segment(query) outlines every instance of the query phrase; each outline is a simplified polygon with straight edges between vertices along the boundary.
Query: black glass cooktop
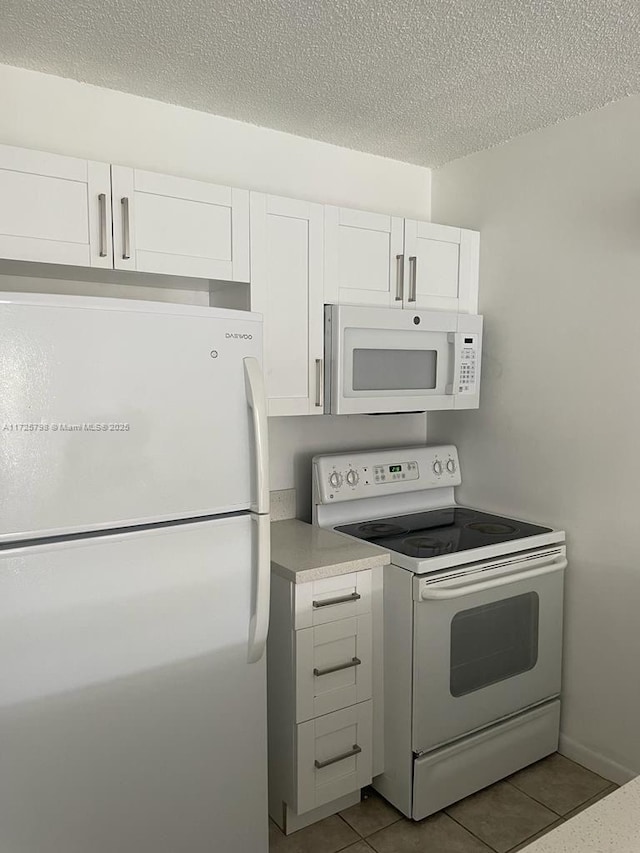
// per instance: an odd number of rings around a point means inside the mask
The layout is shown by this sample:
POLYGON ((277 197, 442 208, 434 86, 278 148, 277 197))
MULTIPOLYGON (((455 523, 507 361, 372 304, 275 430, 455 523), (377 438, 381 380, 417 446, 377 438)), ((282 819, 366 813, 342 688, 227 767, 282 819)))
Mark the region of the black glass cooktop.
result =
POLYGON ((550 532, 550 528, 535 525, 463 507, 449 507, 435 510, 339 526, 337 530, 407 556, 422 559, 486 546, 550 532))

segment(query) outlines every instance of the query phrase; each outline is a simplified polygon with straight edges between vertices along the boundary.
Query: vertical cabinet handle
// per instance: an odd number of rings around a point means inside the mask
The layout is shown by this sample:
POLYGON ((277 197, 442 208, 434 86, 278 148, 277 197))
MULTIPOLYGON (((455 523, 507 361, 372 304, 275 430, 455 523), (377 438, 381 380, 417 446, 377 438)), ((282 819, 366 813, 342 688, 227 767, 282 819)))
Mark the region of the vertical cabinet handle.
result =
POLYGON ((130 241, 130 228, 129 205, 129 201, 128 197, 121 197, 122 215, 122 237, 123 247, 122 258, 125 260, 129 260, 131 256, 130 241))
POLYGON ((408 302, 416 302, 417 286, 417 256, 409 256, 410 272, 410 276, 409 295, 408 302))
POLYGON ((402 301, 403 299, 404 266, 404 254, 398 254, 396 257, 396 290, 395 301, 402 301))
POLYGON ((99 257, 107 257, 107 252, 106 246, 107 244, 106 204, 106 194, 101 192, 98 196, 99 216, 99 257))
POLYGON ((323 359, 315 359, 316 373, 316 387, 315 406, 320 408, 323 404, 323 359))

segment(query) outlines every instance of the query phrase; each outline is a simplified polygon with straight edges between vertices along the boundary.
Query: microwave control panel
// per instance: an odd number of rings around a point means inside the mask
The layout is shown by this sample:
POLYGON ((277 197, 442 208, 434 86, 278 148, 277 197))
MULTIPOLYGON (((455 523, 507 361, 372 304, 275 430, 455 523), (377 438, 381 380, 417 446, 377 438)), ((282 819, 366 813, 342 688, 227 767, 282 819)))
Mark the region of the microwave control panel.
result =
POLYGON ((479 372, 478 366, 479 348, 479 335, 475 333, 454 333, 450 335, 450 342, 455 344, 456 360, 456 374, 454 378, 454 391, 458 394, 470 394, 475 395, 477 391, 477 379, 479 372))
POLYGON ((327 504, 367 497, 375 497, 390 494, 459 485, 461 481, 457 451, 453 445, 432 447, 402 448, 380 451, 369 451, 331 456, 320 456, 313 458, 315 502, 322 504, 327 504))

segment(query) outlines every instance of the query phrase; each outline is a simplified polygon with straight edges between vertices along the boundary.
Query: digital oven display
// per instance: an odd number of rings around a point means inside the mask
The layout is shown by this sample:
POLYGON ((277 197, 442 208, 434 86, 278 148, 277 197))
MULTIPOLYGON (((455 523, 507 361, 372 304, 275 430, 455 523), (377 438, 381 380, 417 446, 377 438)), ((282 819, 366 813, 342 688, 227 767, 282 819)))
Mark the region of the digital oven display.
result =
POLYGON ((400 473, 402 470, 402 465, 390 465, 389 468, 389 472, 392 473, 400 473))

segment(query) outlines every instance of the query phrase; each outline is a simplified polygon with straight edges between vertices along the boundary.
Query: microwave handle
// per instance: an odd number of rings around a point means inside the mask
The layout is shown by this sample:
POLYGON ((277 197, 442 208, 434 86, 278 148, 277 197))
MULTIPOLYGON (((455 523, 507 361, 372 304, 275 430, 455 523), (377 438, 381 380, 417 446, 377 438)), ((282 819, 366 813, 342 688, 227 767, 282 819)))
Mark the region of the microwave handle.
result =
POLYGON ((562 558, 561 560, 533 569, 519 573, 507 575, 496 579, 454 588, 424 588, 420 593, 420 600, 432 600, 453 599, 475 594, 511 584, 564 570, 568 564, 566 558, 562 558))
POLYGON ((447 341, 450 347, 451 355, 451 363, 450 380, 445 389, 446 395, 453 395, 455 388, 459 386, 460 352, 459 335, 450 331, 447 335, 447 341))

